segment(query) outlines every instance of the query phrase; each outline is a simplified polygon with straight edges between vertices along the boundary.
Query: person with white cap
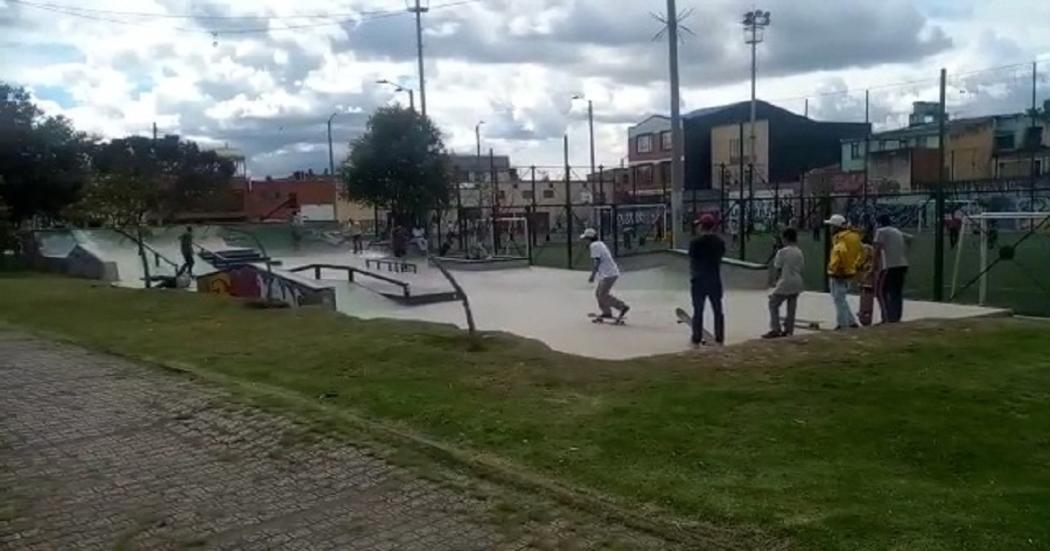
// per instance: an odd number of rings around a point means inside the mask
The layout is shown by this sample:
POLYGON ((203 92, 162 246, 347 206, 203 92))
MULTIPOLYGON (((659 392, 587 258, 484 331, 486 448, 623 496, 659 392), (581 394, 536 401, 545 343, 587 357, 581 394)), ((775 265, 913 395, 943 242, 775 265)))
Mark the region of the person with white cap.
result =
POLYGON ((842 330, 859 327, 856 318, 851 310, 847 299, 850 288, 850 284, 856 277, 861 264, 864 260, 864 252, 860 233, 849 227, 846 218, 837 214, 830 217, 825 223, 831 230, 833 238, 827 272, 829 279, 830 290, 836 314, 836 330, 842 330))
POLYGON ((630 308, 622 301, 610 293, 620 275, 620 270, 611 252, 606 244, 600 240, 597 230, 588 227, 580 237, 584 241, 589 243, 589 251, 594 263, 589 282, 593 283, 595 279, 599 279, 596 291, 596 296, 600 312, 595 321, 610 320, 614 319, 618 323, 622 323, 630 308), (619 311, 619 316, 614 316, 612 309, 619 311))

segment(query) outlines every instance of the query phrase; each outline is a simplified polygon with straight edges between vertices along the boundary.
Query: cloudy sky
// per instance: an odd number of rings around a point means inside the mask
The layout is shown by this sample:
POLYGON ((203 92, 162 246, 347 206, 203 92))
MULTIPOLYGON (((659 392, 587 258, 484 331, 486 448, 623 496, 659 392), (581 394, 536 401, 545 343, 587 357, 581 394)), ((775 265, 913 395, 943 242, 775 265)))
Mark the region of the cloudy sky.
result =
MULTIPOLYGON (((327 167, 326 119, 335 112, 336 156, 342 156, 375 107, 407 99, 374 81, 387 79, 417 88, 414 20, 401 0, 0 0, 0 80, 28 87, 48 113, 70 116, 81 129, 109 137, 149 133, 154 121, 163 133, 178 133, 211 146, 230 145, 247 153, 254 177, 327 167)), ((648 114, 668 112, 666 41, 656 40, 665 0, 433 0, 424 19, 428 111, 444 131, 450 150, 474 152, 474 125, 482 119, 484 147, 511 155, 514 164, 560 165, 563 134, 570 136, 572 164, 588 164, 586 105, 570 100, 577 92, 594 101, 599 163, 616 166, 626 154, 626 127, 648 114)), ((949 69, 948 106, 954 117, 1023 110, 1031 100, 1031 61, 1039 59, 1038 100, 1050 99, 1050 1, 1030 0, 765 0, 758 6, 773 12, 773 22, 759 51, 759 96, 801 114, 808 100, 810 116, 830 120, 864 120, 864 90, 870 87, 872 120, 882 128, 897 125, 913 100, 936 100, 939 67, 949 69)), ((749 58, 738 19, 756 4, 748 0, 678 0, 684 26, 681 53, 684 110, 748 99, 749 58)))

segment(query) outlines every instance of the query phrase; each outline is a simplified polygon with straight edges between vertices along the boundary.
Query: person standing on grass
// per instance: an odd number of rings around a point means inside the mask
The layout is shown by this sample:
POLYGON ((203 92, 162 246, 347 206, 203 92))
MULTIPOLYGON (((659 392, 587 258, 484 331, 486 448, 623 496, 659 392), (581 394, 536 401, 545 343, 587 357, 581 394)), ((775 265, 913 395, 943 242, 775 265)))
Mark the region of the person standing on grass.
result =
POLYGON ((876 249, 875 260, 879 275, 878 289, 880 302, 883 306, 883 323, 899 323, 903 316, 903 292, 906 278, 909 268, 907 245, 914 238, 894 226, 889 215, 883 214, 877 218, 878 227, 874 239, 876 249))
POLYGON ((770 339, 793 336, 794 332, 798 298, 805 288, 803 273, 806 265, 804 255, 798 244, 798 232, 792 228, 786 228, 782 234, 783 246, 776 254, 773 260, 773 266, 778 274, 777 283, 769 298, 770 330, 763 338, 770 339), (780 309, 785 302, 787 306, 786 317, 781 320, 780 309))
POLYGON ((193 235, 193 227, 187 226, 184 233, 179 236, 180 250, 183 257, 184 264, 178 271, 178 275, 185 274, 192 277, 193 269, 195 262, 193 235))
POLYGON ((833 234, 833 242, 827 272, 830 279, 830 289, 836 314, 836 330, 842 330, 859 327, 856 319, 850 308, 848 301, 848 295, 850 288, 850 282, 856 277, 858 268, 863 256, 863 251, 860 234, 856 230, 849 228, 844 215, 834 215, 824 223, 830 227, 833 234))
POLYGON ((606 244, 600 240, 597 230, 589 228, 579 237, 584 241, 589 243, 590 256, 594 262, 589 282, 594 284, 595 278, 599 279, 596 291, 596 296, 602 320, 615 318, 617 322, 623 321, 630 308, 627 304, 611 294, 612 289, 621 274, 619 268, 606 244), (616 318, 611 310, 617 309, 620 314, 616 318))
POLYGON ((715 341, 720 345, 725 343, 725 321, 722 301, 723 295, 723 286, 721 276, 721 265, 726 249, 725 242, 715 232, 715 218, 709 214, 704 214, 696 223, 700 229, 700 233, 691 243, 689 249, 691 282, 690 287, 693 309, 692 343, 696 345, 707 344, 704 339, 704 313, 706 302, 710 301, 713 313, 715 328, 715 341))

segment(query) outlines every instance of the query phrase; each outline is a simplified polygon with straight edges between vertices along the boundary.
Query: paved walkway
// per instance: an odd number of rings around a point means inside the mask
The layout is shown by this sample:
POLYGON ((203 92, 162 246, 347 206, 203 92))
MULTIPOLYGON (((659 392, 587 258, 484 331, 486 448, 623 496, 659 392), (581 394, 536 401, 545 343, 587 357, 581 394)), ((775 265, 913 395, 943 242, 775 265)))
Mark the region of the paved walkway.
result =
POLYGON ((0 329, 0 549, 358 549, 362 550, 617 549, 668 549, 668 544, 563 510, 534 496, 507 500, 512 493, 474 480, 467 485, 450 483, 453 475, 421 478, 417 470, 396 466, 369 448, 344 442, 317 442, 303 437, 305 432, 287 419, 236 405, 225 393, 183 377, 67 346, 0 329), (528 512, 513 503, 530 503, 528 512))

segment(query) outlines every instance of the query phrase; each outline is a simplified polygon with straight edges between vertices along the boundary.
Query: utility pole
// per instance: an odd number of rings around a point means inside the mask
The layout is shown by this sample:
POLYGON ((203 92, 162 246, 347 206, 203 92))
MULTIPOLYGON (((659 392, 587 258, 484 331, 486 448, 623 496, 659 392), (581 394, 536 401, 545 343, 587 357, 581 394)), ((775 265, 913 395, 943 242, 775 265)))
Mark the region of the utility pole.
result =
POLYGON ((155 121, 152 125, 152 138, 154 142, 156 142, 158 138, 158 130, 156 122, 155 121))
POLYGON ((416 23, 417 45, 418 64, 421 110, 423 117, 427 116, 424 63, 422 33, 422 14, 429 11, 429 7, 425 7, 421 6, 421 0, 415 0, 414 7, 408 8, 408 11, 415 14, 416 23))
POLYGON ((934 301, 943 301, 944 263, 945 186, 945 155, 946 123, 946 90, 947 70, 942 68, 940 78, 940 104, 938 121, 939 125, 939 184, 936 191, 935 210, 935 247, 934 270, 934 301))
POLYGON ((333 143, 332 130, 332 124, 334 119, 338 113, 334 113, 327 119, 327 129, 329 160, 329 174, 334 177, 335 175, 333 143))
POLYGON ((571 270, 573 266, 573 218, 571 192, 571 183, 570 176, 571 170, 569 160, 569 141, 568 134, 564 134, 563 141, 565 172, 564 176, 565 198, 566 224, 566 239, 567 267, 571 270))
POLYGON ((867 230, 868 197, 869 195, 869 155, 871 130, 870 119, 870 89, 865 89, 865 129, 864 152, 863 186, 862 188, 863 204, 862 215, 865 226, 865 230, 867 230))
MULTIPOLYGON (((595 146, 594 121, 593 101, 588 98, 588 116, 589 126, 590 148, 590 162, 591 174, 594 174, 596 169, 595 146)), ((1034 92, 1033 97, 1034 99, 1034 92)))
POLYGON ((669 51, 669 59, 672 138, 672 168, 671 172, 672 184, 672 241, 671 246, 675 249, 681 248, 683 188, 684 171, 683 160, 684 149, 682 125, 680 107, 680 83, 678 59, 678 14, 676 6, 676 0, 667 0, 667 32, 669 51))
MULTIPOLYGON (((1030 149, 1030 210, 1035 212, 1035 203, 1038 174, 1036 167, 1036 154, 1041 144, 1041 133, 1034 134, 1035 142, 1029 145, 1030 149)), ((1032 65, 1031 116, 1031 128, 1035 130, 1037 123, 1037 95, 1038 63, 1036 60, 1032 65)), ((1028 133, 1033 133, 1030 129, 1028 133)))
POLYGON ((804 106, 804 115, 807 119, 809 115, 809 99, 805 97, 804 106))
POLYGON ((475 129, 476 139, 476 152, 479 163, 480 167, 481 150, 481 146, 480 127, 485 124, 485 121, 479 121, 476 125, 475 129))

